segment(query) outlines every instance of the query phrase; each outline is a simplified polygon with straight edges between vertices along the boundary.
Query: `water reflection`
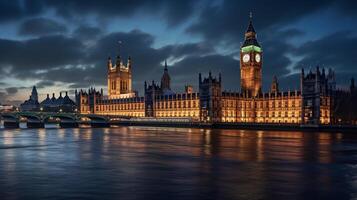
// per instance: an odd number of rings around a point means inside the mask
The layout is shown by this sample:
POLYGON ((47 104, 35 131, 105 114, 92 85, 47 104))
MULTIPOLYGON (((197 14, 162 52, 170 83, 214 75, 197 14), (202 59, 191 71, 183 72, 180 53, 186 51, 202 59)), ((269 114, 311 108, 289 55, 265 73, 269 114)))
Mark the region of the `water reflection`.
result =
POLYGON ((350 134, 315 133, 301 132, 197 129, 176 128, 132 127, 120 127, 101 129, 39 129, 5 130, 0 131, 0 195, 5 194, 13 199, 28 197, 47 199, 54 196, 64 198, 78 198, 83 195, 88 198, 111 199, 224 199, 274 199, 278 197, 288 199, 294 198, 337 199, 348 199, 356 197, 357 165, 357 136, 350 134))

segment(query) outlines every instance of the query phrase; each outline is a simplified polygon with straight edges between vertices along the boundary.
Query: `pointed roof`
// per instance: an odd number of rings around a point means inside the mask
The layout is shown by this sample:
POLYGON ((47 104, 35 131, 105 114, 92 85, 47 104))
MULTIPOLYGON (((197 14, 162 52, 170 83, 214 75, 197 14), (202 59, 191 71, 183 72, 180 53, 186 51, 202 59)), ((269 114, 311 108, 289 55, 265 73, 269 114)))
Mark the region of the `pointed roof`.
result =
POLYGON ((167 64, 167 60, 165 58, 165 64, 164 71, 168 71, 167 64))
POLYGON ((164 68, 164 72, 161 79, 161 87, 164 91, 164 89, 171 90, 170 85, 170 81, 171 79, 169 74, 168 71, 167 61, 165 60, 164 68))
POLYGON ((251 32, 256 33, 252 23, 252 21, 250 21, 247 29, 246 33, 251 32))
POLYGON ((277 77, 278 76, 274 75, 273 80, 273 82, 277 83, 278 81, 277 77))
POLYGON ((256 33, 252 22, 252 12, 250 12, 250 19, 248 27, 246 31, 246 33, 247 33, 251 32, 256 33))
POLYGON ((256 38, 256 32, 253 25, 252 18, 252 13, 250 13, 250 18, 248 26, 245 34, 245 38, 244 42, 242 46, 243 47, 254 45, 254 46, 261 47, 258 42, 256 38))
POLYGON ((37 90, 36 86, 33 86, 32 90, 33 94, 35 91, 37 94, 37 90))

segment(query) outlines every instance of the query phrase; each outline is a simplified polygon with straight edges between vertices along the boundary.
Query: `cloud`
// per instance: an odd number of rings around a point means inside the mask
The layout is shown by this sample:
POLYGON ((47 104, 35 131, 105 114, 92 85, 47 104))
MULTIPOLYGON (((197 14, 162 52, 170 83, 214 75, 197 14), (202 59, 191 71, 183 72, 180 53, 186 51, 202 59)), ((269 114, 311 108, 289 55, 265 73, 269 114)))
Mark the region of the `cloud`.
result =
POLYGON ((245 30, 249 19, 248 16, 250 12, 253 12, 253 19, 257 29, 261 32, 265 31, 265 29, 280 29, 287 25, 290 25, 303 17, 320 10, 324 10, 336 4, 344 6, 336 6, 336 9, 344 10, 346 7, 355 8, 357 5, 355 1, 343 0, 337 2, 333 0, 317 1, 287 1, 281 0, 271 1, 267 0, 263 1, 259 0, 253 0, 251 1, 223 1, 222 4, 217 5, 215 4, 204 7, 198 19, 192 26, 188 27, 187 32, 202 35, 206 38, 215 40, 222 39, 241 41, 241 36, 245 30))
POLYGON ((4 22, 13 21, 38 14, 43 11, 42 10, 42 3, 38 0, 25 1, 13 0, 4 0, 0 1, 0 22, 4 22))
POLYGON ((146 14, 159 16, 166 20, 168 24, 173 26, 182 23, 192 15, 195 1, 188 0, 172 1, 150 0, 138 0, 134 1, 118 0, 103 0, 99 1, 93 0, 78 0, 74 1, 68 0, 63 0, 61 1, 42 1, 47 6, 55 9, 57 14, 67 19, 75 19, 79 16, 95 15, 99 18, 104 19, 111 19, 114 17, 129 17, 134 15, 140 12, 140 14, 146 14))
POLYGON ((19 34, 22 35, 39 36, 44 35, 48 35, 60 33, 63 33, 67 31, 67 29, 65 25, 51 19, 41 18, 33 18, 23 22, 20 26, 19 30, 19 34))
MULTIPOLYGON (((339 80, 357 74, 353 67, 356 60, 353 54, 356 50, 356 28, 351 26, 350 31, 336 23, 336 30, 343 31, 324 37, 317 35, 312 36, 307 28, 292 26, 302 19, 310 18, 321 11, 336 12, 354 22, 356 5, 354 1, 339 1, 327 0, 303 2, 296 1, 288 2, 280 0, 276 1, 210 1, 206 0, 192 1, 188 0, 176 1, 140 0, 136 1, 112 0, 97 1, 93 0, 77 0, 47 1, 43 0, 21 1, 0 1, 0 25, 12 24, 19 35, 9 37, 5 31, 0 37, 0 76, 23 80, 31 79, 41 88, 63 85, 72 88, 85 88, 94 85, 98 87, 106 86, 107 57, 111 56, 114 63, 120 51, 124 64, 131 55, 133 66, 133 83, 135 89, 142 91, 144 80, 160 80, 163 70, 162 62, 167 58, 174 90, 181 90, 186 83, 197 85, 199 71, 206 75, 210 69, 215 76, 222 72, 224 88, 239 91, 239 50, 248 22, 248 13, 253 10, 253 22, 258 34, 258 39, 263 48, 263 89, 268 90, 273 76, 277 74, 282 88, 298 88, 298 74, 290 73, 308 65, 322 64, 336 69, 339 80), (132 17, 139 18, 149 17, 167 29, 167 34, 177 34, 186 38, 194 35, 195 39, 185 41, 180 38, 162 42, 161 31, 155 32, 156 27, 149 24, 143 24, 139 21, 135 25, 127 24, 119 31, 111 28, 107 29, 107 25, 116 23, 115 19, 125 20, 132 17), (119 49, 118 40, 123 41, 119 49), (159 40, 161 47, 156 47, 159 40)), ((3 88, 12 86, 7 83, 3 88)), ((309 25, 315 29, 320 29, 309 25)))
POLYGON ((84 40, 92 40, 96 39, 102 34, 102 30, 100 28, 86 25, 80 25, 73 33, 74 37, 84 40))
POLYGON ((50 80, 41 80, 40 82, 36 83, 36 86, 38 89, 43 88, 50 87, 55 85, 55 82, 50 80))
POLYGON ((9 87, 5 89, 7 90, 6 91, 8 95, 12 95, 17 93, 18 91, 19 90, 15 87, 9 87))
POLYGON ((303 57, 300 61, 295 64, 295 69, 299 69, 303 67, 308 68, 313 68, 319 65, 320 67, 333 68, 336 72, 337 78, 337 82, 346 85, 346 76, 348 79, 353 76, 357 77, 357 70, 355 66, 357 62, 357 58, 355 54, 357 45, 357 36, 353 32, 347 31, 338 32, 316 40, 309 41, 302 45, 294 51, 294 54, 303 57))
POLYGON ((0 39, 0 60, 0 67, 11 67, 10 74, 13 75, 21 75, 25 76, 37 70, 46 70, 51 68, 60 66, 80 64, 81 59, 85 57, 82 43, 78 40, 74 38, 70 38, 60 35, 54 36, 46 36, 38 38, 21 41, 4 39, 0 39))

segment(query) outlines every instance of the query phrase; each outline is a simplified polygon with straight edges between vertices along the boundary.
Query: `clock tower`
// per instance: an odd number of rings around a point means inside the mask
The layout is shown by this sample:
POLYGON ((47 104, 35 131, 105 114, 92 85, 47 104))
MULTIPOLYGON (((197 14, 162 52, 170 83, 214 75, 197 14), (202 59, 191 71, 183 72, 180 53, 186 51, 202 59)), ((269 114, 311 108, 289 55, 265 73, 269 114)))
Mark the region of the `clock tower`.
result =
POLYGON ((262 83, 262 50, 256 38, 256 33, 252 23, 252 14, 250 14, 250 21, 247 30, 245 34, 245 39, 243 44, 240 50, 240 62, 241 84, 241 92, 253 97, 257 96, 261 93, 262 83))

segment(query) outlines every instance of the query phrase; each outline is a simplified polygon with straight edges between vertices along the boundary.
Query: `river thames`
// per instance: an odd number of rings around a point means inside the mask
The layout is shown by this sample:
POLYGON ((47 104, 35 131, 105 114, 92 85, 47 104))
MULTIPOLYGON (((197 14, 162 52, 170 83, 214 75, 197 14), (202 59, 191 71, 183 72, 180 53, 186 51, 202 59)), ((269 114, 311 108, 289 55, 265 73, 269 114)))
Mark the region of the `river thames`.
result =
POLYGON ((30 129, 0 130, 0 199, 353 199, 357 198, 357 134, 270 131, 223 130, 176 128, 132 127, 119 127, 100 129, 30 129))

